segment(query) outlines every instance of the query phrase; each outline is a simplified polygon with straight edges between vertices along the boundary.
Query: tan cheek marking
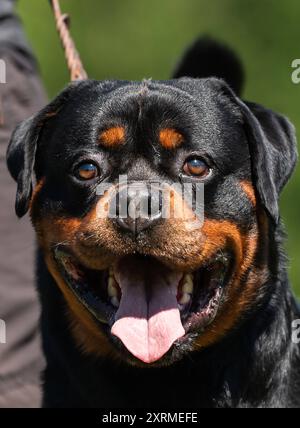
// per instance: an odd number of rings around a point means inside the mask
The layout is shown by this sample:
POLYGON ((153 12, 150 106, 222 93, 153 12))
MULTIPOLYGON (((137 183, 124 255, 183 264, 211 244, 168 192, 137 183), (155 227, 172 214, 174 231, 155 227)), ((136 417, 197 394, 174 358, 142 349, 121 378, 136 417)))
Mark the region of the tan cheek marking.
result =
POLYGON ((229 244, 234 247, 236 264, 240 264, 243 258, 244 247, 243 236, 236 225, 228 221, 205 220, 202 228, 202 232, 205 238, 203 247, 202 251, 205 255, 207 259, 213 256, 219 249, 223 249, 225 246, 229 244))
POLYGON ((99 143, 106 147, 111 148, 119 146, 124 144, 125 142, 125 128, 120 126, 115 126, 117 127, 112 127, 102 132, 99 137, 99 143))
POLYGON ((39 244, 44 251, 48 251, 50 246, 57 243, 66 243, 71 246, 75 241, 75 236, 81 225, 81 221, 78 219, 65 219, 63 218, 57 219, 49 216, 49 218, 42 218, 34 221, 34 225, 37 235, 39 244))
POLYGON ((181 133, 174 129, 170 128, 166 128, 166 129, 161 130, 159 134, 159 139, 160 143, 164 148, 169 149, 174 149, 178 147, 183 143, 184 139, 183 135, 181 133))
POLYGON ((237 322, 242 316, 253 304, 256 298, 260 286, 268 280, 268 271, 266 263, 262 268, 258 269, 253 268, 250 272, 247 282, 241 288, 241 280, 245 274, 251 267, 257 252, 259 239, 264 239, 260 235, 257 225, 250 233, 242 238, 243 251, 241 253, 241 259, 237 264, 232 282, 227 286, 229 291, 228 299, 219 315, 203 335, 200 336, 195 345, 195 349, 203 348, 211 345, 215 343, 225 336, 229 331, 233 329, 237 322))
POLYGON ((247 196, 254 208, 257 204, 255 191, 251 183, 247 181, 241 181, 240 184, 242 189, 247 196))

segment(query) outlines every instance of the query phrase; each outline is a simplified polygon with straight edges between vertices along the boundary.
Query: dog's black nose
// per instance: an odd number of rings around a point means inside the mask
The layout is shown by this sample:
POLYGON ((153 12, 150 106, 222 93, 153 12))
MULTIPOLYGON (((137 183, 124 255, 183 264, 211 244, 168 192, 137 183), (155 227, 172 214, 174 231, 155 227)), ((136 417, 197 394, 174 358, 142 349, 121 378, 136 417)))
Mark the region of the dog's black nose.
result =
POLYGON ((162 218, 162 208, 161 193, 158 189, 154 189, 142 183, 133 183, 122 189, 117 194, 115 200, 116 215, 115 218, 116 222, 121 228, 130 232, 136 235, 142 231, 153 226, 155 224, 162 218))

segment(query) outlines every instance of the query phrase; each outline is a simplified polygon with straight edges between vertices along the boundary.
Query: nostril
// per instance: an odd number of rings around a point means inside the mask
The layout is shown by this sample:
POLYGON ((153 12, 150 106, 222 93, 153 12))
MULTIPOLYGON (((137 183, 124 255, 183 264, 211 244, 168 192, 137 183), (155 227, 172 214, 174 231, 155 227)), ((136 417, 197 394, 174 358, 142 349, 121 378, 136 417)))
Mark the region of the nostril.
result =
POLYGON ((119 217, 120 215, 120 197, 119 193, 117 193, 115 199, 115 211, 116 217, 119 217))
POLYGON ((127 217, 128 213, 128 198, 126 193, 124 190, 120 192, 117 192, 110 206, 110 211, 112 219, 113 218, 121 218, 125 219, 127 217))
POLYGON ((148 198, 148 214, 147 212, 149 219, 151 216, 153 207, 151 195, 149 195, 148 198))

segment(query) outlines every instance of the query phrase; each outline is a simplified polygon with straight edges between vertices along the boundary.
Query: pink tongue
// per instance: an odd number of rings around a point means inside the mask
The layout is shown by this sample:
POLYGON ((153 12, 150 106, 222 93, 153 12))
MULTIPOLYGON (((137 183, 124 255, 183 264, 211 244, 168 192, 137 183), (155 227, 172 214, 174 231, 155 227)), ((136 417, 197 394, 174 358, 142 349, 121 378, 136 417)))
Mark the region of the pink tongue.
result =
POLYGON ((146 363, 152 363, 160 359, 170 348, 174 342, 185 334, 181 321, 177 301, 177 290, 180 279, 180 274, 173 273, 163 268, 153 270, 151 267, 141 263, 133 263, 128 262, 121 265, 116 273, 116 278, 122 290, 122 295, 120 305, 116 315, 116 320, 112 328, 111 332, 120 339, 129 351, 137 358, 146 363))

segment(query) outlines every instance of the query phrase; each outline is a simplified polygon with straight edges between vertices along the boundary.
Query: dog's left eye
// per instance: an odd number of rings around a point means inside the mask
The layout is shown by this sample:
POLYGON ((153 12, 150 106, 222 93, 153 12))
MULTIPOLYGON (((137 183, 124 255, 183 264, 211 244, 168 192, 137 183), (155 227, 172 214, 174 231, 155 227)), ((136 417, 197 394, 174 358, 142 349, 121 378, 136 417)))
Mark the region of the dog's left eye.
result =
POLYGON ((99 171, 97 166, 95 164, 91 163, 84 163, 80 165, 79 165, 76 170, 76 176, 81 180, 91 180, 95 178, 99 175, 99 171))
POLYGON ((195 157, 187 160, 184 165, 183 170, 186 175, 192 176, 200 178, 205 178, 209 175, 211 170, 204 160, 203 160, 199 158, 195 157))

